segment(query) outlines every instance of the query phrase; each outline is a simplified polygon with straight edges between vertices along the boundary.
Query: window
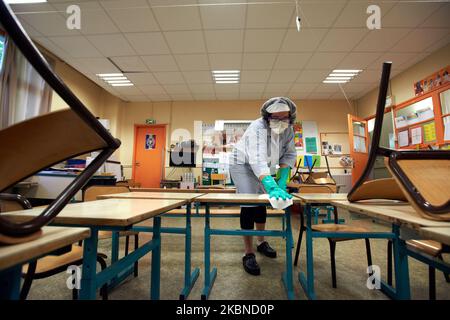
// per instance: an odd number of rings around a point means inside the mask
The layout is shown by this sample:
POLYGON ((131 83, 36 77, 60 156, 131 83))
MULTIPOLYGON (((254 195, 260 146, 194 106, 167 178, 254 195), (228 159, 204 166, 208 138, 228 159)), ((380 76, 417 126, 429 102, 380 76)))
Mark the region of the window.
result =
POLYGON ((0 34, 0 71, 2 70, 3 66, 3 60, 5 45, 5 38, 4 36, 0 34))

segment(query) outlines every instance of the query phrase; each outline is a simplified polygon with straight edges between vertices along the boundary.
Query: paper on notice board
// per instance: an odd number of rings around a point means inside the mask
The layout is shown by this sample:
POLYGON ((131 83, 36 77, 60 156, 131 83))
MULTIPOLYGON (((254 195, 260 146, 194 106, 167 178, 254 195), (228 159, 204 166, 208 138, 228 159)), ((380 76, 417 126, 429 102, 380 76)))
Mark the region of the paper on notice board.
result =
POLYGON ((409 146, 409 139, 408 130, 405 130, 398 133, 398 143, 399 147, 409 146))
POLYGON ((450 122, 444 124, 444 140, 446 141, 450 140, 450 122))
POLYGON ((421 144, 422 142, 422 131, 421 127, 419 127, 411 129, 411 143, 412 145, 421 144))

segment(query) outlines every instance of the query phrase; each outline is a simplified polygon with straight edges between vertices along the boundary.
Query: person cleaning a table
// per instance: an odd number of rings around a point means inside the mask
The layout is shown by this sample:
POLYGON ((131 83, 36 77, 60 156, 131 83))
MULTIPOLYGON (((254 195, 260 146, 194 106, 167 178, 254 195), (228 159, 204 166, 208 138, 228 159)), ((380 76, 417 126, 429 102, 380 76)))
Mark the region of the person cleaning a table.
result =
MULTIPOLYGON (((286 185, 289 178, 291 168, 295 168, 296 152, 294 141, 294 132, 292 126, 296 117, 296 105, 287 97, 274 97, 265 102, 261 108, 261 117, 251 123, 240 140, 236 144, 230 156, 230 174, 238 193, 262 194, 267 193, 269 197, 279 200, 291 199, 293 197, 286 191, 286 185), (277 182, 272 175, 277 175, 277 182)), ((267 212, 265 206, 241 206, 240 219, 241 229, 253 230, 255 223, 257 230, 265 230, 267 212)), ((246 272, 253 275, 260 275, 260 269, 255 256, 252 236, 244 236, 245 252, 243 258, 243 266, 246 272)), ((258 236, 257 251, 270 258, 276 258, 276 252, 262 236, 258 236)))

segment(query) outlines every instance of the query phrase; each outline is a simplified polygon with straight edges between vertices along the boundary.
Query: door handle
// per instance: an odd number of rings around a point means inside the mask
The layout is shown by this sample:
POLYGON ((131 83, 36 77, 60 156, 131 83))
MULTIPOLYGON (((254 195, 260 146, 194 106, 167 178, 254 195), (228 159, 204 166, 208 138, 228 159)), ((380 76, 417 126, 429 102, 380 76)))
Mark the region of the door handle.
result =
POLYGON ((140 162, 135 162, 135 166, 137 167, 140 166, 140 162))

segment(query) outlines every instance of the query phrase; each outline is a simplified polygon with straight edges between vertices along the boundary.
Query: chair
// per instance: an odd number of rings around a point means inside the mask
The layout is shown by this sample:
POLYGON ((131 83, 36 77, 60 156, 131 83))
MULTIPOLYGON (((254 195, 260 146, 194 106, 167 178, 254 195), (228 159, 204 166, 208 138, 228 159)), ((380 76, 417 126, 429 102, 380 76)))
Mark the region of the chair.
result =
MULTIPOLYGON (((22 273, 24 280, 20 294, 20 300, 26 300, 33 281, 33 280, 46 278, 67 270, 68 267, 72 265, 81 265, 83 261, 83 248, 79 245, 72 245, 69 251, 60 254, 48 255, 42 258, 33 261, 28 264, 23 266, 22 273)), ((27 199, 19 195, 2 193, 4 194, 0 194, 0 204, 1 212, 7 212, 32 208, 27 199)), ((97 260, 100 265, 102 270, 106 268, 106 262, 107 256, 101 253, 97 253, 97 260)), ((101 289, 101 294, 104 300, 107 300, 107 288, 105 284, 101 289)), ((75 287, 73 290, 73 299, 77 299, 78 295, 78 291, 75 287)))
POLYGON ((67 159, 94 151, 101 150, 100 154, 77 177, 38 217, 24 223, 16 223, 0 216, 0 235, 5 235, 4 240, 14 238, 14 241, 28 241, 32 235, 38 238, 40 229, 52 220, 87 182, 120 145, 120 141, 114 138, 88 110, 83 104, 51 69, 46 61, 26 34, 11 10, 4 3, 0 1, 0 20, 5 31, 28 61, 41 76, 51 87, 67 104, 69 108, 39 116, 13 125, 0 130, 0 193, 13 186, 20 181, 42 170, 67 159))
MULTIPOLYGON (((337 209, 334 205, 333 207, 334 213, 334 223, 330 224, 316 224, 312 225, 312 230, 319 232, 345 232, 366 233, 370 231, 365 228, 347 225, 343 224, 339 224, 339 219, 337 209)), ((357 239, 341 238, 334 238, 330 237, 328 238, 330 249, 330 257, 332 281, 332 287, 337 288, 337 282, 335 258, 336 242, 355 240, 357 239)), ((303 211, 300 214, 300 229, 294 261, 294 265, 297 266, 301 245, 303 233, 306 229, 303 211)), ((327 185, 323 186, 315 186, 310 188, 306 185, 304 188, 300 188, 298 193, 333 193, 331 187, 327 185)), ((371 248, 369 239, 365 238, 365 242, 368 266, 372 266, 371 248)))
MULTIPOLYGON (((97 200, 97 197, 101 195, 130 192, 129 188, 124 186, 91 186, 84 191, 83 198, 84 202, 97 200)), ((134 231, 120 231, 119 236, 126 236, 125 251, 125 256, 128 255, 129 249, 129 240, 130 236, 134 236, 134 248, 135 250, 139 248, 139 233, 134 231)), ((112 231, 99 231, 98 238, 99 240, 112 238, 112 231)), ((137 277, 138 275, 138 261, 136 261, 134 265, 134 276, 137 277)))
MULTIPOLYGON (((441 260, 443 260, 442 253, 450 253, 450 247, 442 244, 438 242, 431 240, 407 240, 406 244, 409 249, 415 250, 441 260)), ((429 281, 429 300, 436 300, 436 269, 430 265, 428 265, 429 281)), ((388 241, 387 260, 387 281, 389 285, 392 285, 392 261, 393 257, 392 252, 393 248, 393 244, 391 240, 388 241)), ((444 277, 447 283, 450 283, 450 275, 443 272, 444 277)))
POLYGON ((450 181, 449 177, 450 163, 450 151, 438 150, 415 151, 411 150, 403 151, 389 149, 379 146, 391 66, 391 62, 385 62, 383 66, 374 127, 368 161, 363 173, 352 188, 348 195, 348 200, 352 202, 361 200, 374 199, 390 199, 404 201, 408 201, 421 216, 427 219, 442 221, 450 221, 450 181), (384 156, 386 165, 393 178, 368 181, 377 156, 384 156))

